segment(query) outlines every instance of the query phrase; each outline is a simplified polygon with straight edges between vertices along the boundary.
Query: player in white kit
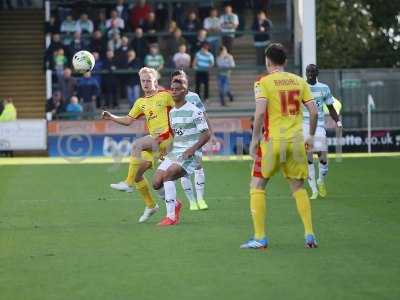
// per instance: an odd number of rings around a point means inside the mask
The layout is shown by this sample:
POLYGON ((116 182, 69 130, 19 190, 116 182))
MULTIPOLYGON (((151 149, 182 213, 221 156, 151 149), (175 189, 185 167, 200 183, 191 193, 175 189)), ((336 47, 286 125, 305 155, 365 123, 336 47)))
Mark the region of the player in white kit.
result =
MULTIPOLYGON (((190 205, 190 210, 194 211, 197 210, 205 210, 209 208, 204 198, 205 182, 205 175, 204 170, 202 164, 202 160, 200 159, 195 169, 194 174, 194 178, 196 193, 196 197, 195 199, 191 178, 192 177, 188 175, 181 178, 181 184, 187 198, 188 198, 190 205)), ((206 113, 205 107, 198 94, 191 91, 188 91, 185 97, 186 101, 194 105, 203 112, 204 116, 206 120, 210 131, 211 131, 211 127, 208 119, 206 113)), ((188 87, 188 77, 186 73, 182 70, 177 70, 172 73, 172 80, 177 79, 182 80, 188 87)))
POLYGON ((210 140, 210 133, 204 113, 194 105, 186 101, 185 97, 188 91, 187 83, 180 79, 173 79, 171 85, 171 92, 176 106, 169 112, 170 125, 174 135, 172 149, 165 157, 155 173, 153 183, 153 187, 165 201, 167 210, 167 216, 157 225, 164 226, 177 225, 179 222, 180 203, 176 200, 176 187, 174 181, 187 175, 193 174, 201 158, 201 148, 210 140))
MULTIPOLYGON (((307 155, 308 161, 308 169, 309 173, 308 178, 308 182, 312 191, 311 199, 316 199, 319 195, 322 197, 326 197, 327 193, 325 182, 325 178, 328 172, 328 167, 327 152, 328 150, 326 137, 325 118, 325 114, 323 108, 325 103, 330 115, 337 125, 337 127, 341 128, 342 124, 336 111, 333 105, 334 101, 329 86, 318 81, 317 79, 319 71, 317 66, 314 64, 309 64, 306 69, 306 73, 307 81, 309 85, 318 110, 318 117, 317 126, 314 139, 314 145, 312 149, 308 149, 307 155), (317 153, 319 160, 319 176, 317 182, 315 178, 315 171, 313 159, 313 153, 317 153)), ((307 138, 309 134, 309 115, 307 110, 303 110, 303 130, 305 138, 307 138)))

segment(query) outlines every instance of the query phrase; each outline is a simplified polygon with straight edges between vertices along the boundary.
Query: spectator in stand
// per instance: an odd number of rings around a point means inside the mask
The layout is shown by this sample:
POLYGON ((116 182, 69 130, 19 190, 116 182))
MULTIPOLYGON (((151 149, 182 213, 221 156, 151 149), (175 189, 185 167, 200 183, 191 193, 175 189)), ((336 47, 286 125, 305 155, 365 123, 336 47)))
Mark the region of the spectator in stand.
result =
POLYGON ((133 8, 131 12, 130 19, 130 23, 133 30, 142 25, 142 24, 147 18, 152 9, 150 5, 146 3, 146 0, 139 0, 138 2, 133 8))
POLYGON ((183 44, 179 46, 179 50, 178 52, 174 54, 173 59, 174 67, 178 69, 185 69, 190 67, 191 60, 191 56, 187 53, 186 54, 187 48, 185 44, 183 44))
POLYGON ((125 68, 127 63, 128 57, 129 45, 129 41, 128 37, 124 36, 121 39, 121 45, 119 46, 115 52, 115 56, 118 69, 119 68, 125 68))
POLYGON ((167 4, 164 0, 160 0, 162 1, 157 1, 153 2, 153 3, 155 10, 156 11, 154 11, 157 17, 156 20, 158 28, 164 29, 166 25, 166 21, 169 20, 169 16, 167 4))
POLYGON ((169 48, 168 50, 169 44, 169 42, 173 40, 175 30, 178 29, 177 23, 173 20, 172 20, 168 22, 165 35, 161 37, 160 46, 161 44, 161 51, 164 53, 167 60, 167 64, 169 67, 172 62, 171 60, 168 60, 169 57, 174 54, 169 48))
POLYGON ((148 45, 147 41, 144 37, 142 28, 138 27, 135 31, 134 37, 131 41, 131 47, 135 52, 137 57, 143 62, 147 53, 148 53, 148 45))
POLYGON ((185 20, 183 24, 182 29, 185 33, 189 33, 184 35, 184 36, 190 45, 193 45, 196 41, 196 33, 202 28, 202 24, 199 20, 195 12, 191 11, 188 15, 187 19, 185 20))
MULTIPOLYGON (((247 7, 250 7, 255 4, 254 2, 258 2, 260 0, 254 1, 252 1, 253 3, 252 4, 246 1, 240 0, 231 0, 229 4, 232 6, 232 10, 236 12, 237 12, 239 23, 237 30, 245 30, 246 21, 245 12, 247 7)), ((235 36, 237 37, 240 35, 239 34, 235 36)))
POLYGON ((156 32, 160 30, 156 21, 156 16, 154 12, 150 12, 145 20, 141 26, 145 34, 146 33, 148 35, 147 38, 147 42, 150 44, 158 43, 158 38, 155 34, 156 32))
POLYGON ((105 53, 107 48, 107 44, 105 40, 102 35, 101 31, 97 30, 93 33, 92 39, 91 39, 89 48, 91 52, 97 52, 100 56, 101 57, 105 57, 105 53))
POLYGON ((66 114, 68 119, 71 120, 77 120, 81 119, 81 117, 83 110, 82 106, 79 103, 79 101, 77 97, 76 96, 72 96, 70 99, 70 103, 67 105, 66 110, 66 114))
POLYGON ((110 20, 109 18, 106 22, 106 26, 108 29, 112 28, 116 28, 115 27, 123 31, 125 27, 125 23, 123 19, 118 16, 118 12, 116 10, 112 10, 110 14, 110 20))
POLYGON ((179 2, 174 2, 176 3, 172 3, 172 19, 176 21, 176 23, 179 28, 183 28, 183 25, 186 18, 185 3, 179 2))
MULTIPOLYGON (((100 56, 98 52, 92 52, 93 55, 95 59, 95 65, 92 71, 92 78, 97 81, 99 87, 103 86, 102 85, 101 79, 102 75, 100 73, 103 69, 103 61, 100 56)), ((99 108, 100 108, 101 104, 101 97, 102 97, 101 93, 101 89, 100 88, 99 94, 96 98, 96 107, 99 108)))
POLYGON ((101 32, 103 36, 107 34, 108 29, 106 25, 107 20, 106 18, 106 14, 104 10, 101 10, 98 15, 98 17, 96 23, 96 29, 100 31, 101 32))
POLYGON ((124 20, 125 24, 128 22, 129 14, 129 9, 128 4, 124 3, 126 1, 122 0, 116 0, 116 4, 114 5, 113 10, 117 11, 118 17, 124 20))
POLYGON ((178 28, 176 21, 172 20, 170 21, 169 22, 167 28, 167 32, 168 32, 167 36, 169 36, 173 35, 174 31, 178 28))
POLYGON ((53 58, 54 52, 61 48, 63 48, 65 47, 61 41, 60 34, 53 34, 52 36, 52 40, 50 44, 45 53, 45 58, 44 56, 45 62, 45 67, 49 69, 53 69, 54 67, 54 63, 53 58))
POLYGON ((182 35, 182 31, 178 28, 173 32, 173 35, 167 38, 165 42, 165 49, 163 52, 165 55, 167 62, 171 61, 173 55, 179 51, 179 47, 183 44, 186 45, 186 41, 183 37, 182 35))
POLYGON ((214 8, 212 9, 211 9, 209 17, 205 18, 203 24, 203 28, 208 31, 207 32, 207 42, 210 44, 213 55, 216 55, 217 49, 219 48, 221 39, 220 32, 221 34, 221 22, 219 17, 218 16, 218 10, 214 8))
POLYGON ((64 99, 69 99, 74 95, 76 94, 76 90, 77 84, 76 79, 71 76, 72 72, 70 68, 65 68, 63 72, 63 76, 60 78, 59 85, 63 98, 64 99))
POLYGON ((70 46, 70 52, 73 56, 76 52, 83 50, 86 50, 88 47, 88 43, 84 40, 83 40, 80 32, 78 31, 77 30, 74 34, 74 38, 71 43, 70 46))
POLYGON ((73 38, 73 34, 75 33, 77 29, 76 22, 73 18, 72 15, 68 15, 64 21, 61 24, 60 32, 64 35, 62 40, 63 40, 64 45, 69 45, 71 42, 73 38))
POLYGON ((220 102, 222 106, 226 106, 225 100, 225 96, 228 96, 231 103, 234 99, 234 98, 230 90, 230 81, 231 69, 235 67, 235 62, 232 55, 228 53, 226 46, 221 46, 219 55, 217 58, 218 75, 217 78, 219 92, 220 102))
POLYGON ((50 44, 48 48, 47 47, 47 51, 49 51, 50 55, 56 50, 62 48, 64 48, 64 46, 61 40, 60 34, 56 33, 52 35, 52 39, 50 44))
POLYGON ((96 80, 91 77, 91 72, 86 72, 82 78, 78 82, 77 96, 82 104, 83 108, 83 113, 86 114, 86 117, 94 117, 96 110, 96 99, 100 93, 100 89, 96 80))
MULTIPOLYGON (((17 111, 12 101, 12 98, 7 98, 3 100, 0 99, 0 122, 6 122, 15 121, 17 118, 17 111)), ((13 157, 13 151, 6 150, 4 151, 0 151, 0 156, 13 157)))
POLYGON ((60 91, 58 90, 54 90, 51 98, 47 99, 46 104, 46 109, 45 107, 46 114, 49 113, 50 117, 47 118, 50 119, 55 119, 65 112, 65 105, 64 100, 60 91))
POLYGON ((60 25, 55 16, 50 16, 50 20, 45 23, 45 33, 48 34, 56 34, 60 32, 60 25))
POLYGON ((167 34, 161 38, 161 48, 163 52, 168 51, 168 44, 169 42, 173 37, 175 30, 178 29, 177 23, 173 20, 172 20, 168 22, 167 29, 167 34))
POLYGON ((57 78, 58 83, 60 79, 63 75, 64 68, 68 66, 68 60, 64 53, 64 49, 62 48, 61 48, 54 52, 53 59, 54 66, 53 68, 53 72, 54 70, 57 77, 57 78))
POLYGON ((119 34, 120 33, 114 33, 111 38, 108 42, 107 47, 108 50, 115 51, 120 47, 122 42, 121 43, 121 38, 119 34))
POLYGON ((146 55, 144 62, 144 65, 147 67, 153 68, 154 69, 160 72, 160 71, 164 66, 165 61, 164 60, 163 56, 159 53, 159 48, 157 44, 152 44, 150 47, 150 53, 146 55))
POLYGON ((92 34, 94 30, 94 26, 92 21, 89 19, 87 14, 85 13, 81 15, 79 20, 77 21, 76 28, 78 29, 75 29, 83 34, 92 34))
POLYGON ((190 52, 192 57, 194 57, 199 50, 200 50, 202 46, 207 40, 207 31, 203 29, 200 29, 197 33, 196 40, 195 38, 194 44, 191 44, 190 47, 190 52))
POLYGON ((108 39, 110 40, 117 35, 117 36, 121 36, 122 34, 122 30, 119 28, 118 27, 116 22, 113 22, 111 26, 112 27, 108 29, 107 34, 108 39))
POLYGON ((271 36, 270 34, 272 26, 272 22, 268 19, 264 11, 260 10, 257 14, 257 16, 251 28, 255 32, 254 37, 254 45, 256 49, 256 57, 257 65, 261 66, 265 66, 265 57, 264 53, 265 49, 270 42, 271 36))
MULTIPOLYGON (((117 68, 122 69, 126 69, 127 67, 128 61, 129 41, 128 37, 125 36, 121 38, 121 45, 115 52, 115 58, 117 66, 117 68)), ((125 74, 118 74, 117 76, 117 80, 119 84, 119 90, 121 94, 120 94, 122 99, 123 98, 128 95, 126 95, 127 75, 125 74)))
POLYGON ((230 5, 226 5, 224 9, 224 14, 220 16, 221 26, 221 31, 223 35, 222 38, 222 43, 227 49, 230 54, 231 54, 236 30, 239 25, 239 20, 237 15, 232 12, 232 8, 230 5))
POLYGON ((126 90, 129 105, 132 107, 135 101, 139 98, 140 94, 140 79, 138 74, 138 70, 143 67, 143 64, 140 58, 136 57, 136 55, 135 51, 131 50, 129 51, 128 52, 128 62, 127 69, 134 70, 136 71, 133 73, 128 74, 127 79, 127 92, 126 90))
POLYGON ((209 97, 209 73, 210 69, 214 66, 214 56, 209 51, 209 44, 206 42, 204 42, 200 50, 196 54, 195 58, 193 62, 193 67, 195 70, 195 85, 196 93, 200 95, 200 91, 201 85, 204 85, 204 91, 203 98, 206 103, 209 97))
MULTIPOLYGON (((4 122, 15 121, 17 118, 17 112, 16 108, 13 103, 12 98, 7 98, 3 100, 0 100, 0 122, 4 122)), ((3 153, 7 151, 2 151, 3 153)))
POLYGON ((115 74, 115 70, 117 69, 117 64, 114 56, 114 52, 108 49, 106 56, 106 60, 104 61, 103 68, 104 71, 108 71, 108 73, 102 76, 102 80, 105 102, 105 107, 110 107, 110 103, 113 108, 118 107, 117 90, 117 78, 115 74))

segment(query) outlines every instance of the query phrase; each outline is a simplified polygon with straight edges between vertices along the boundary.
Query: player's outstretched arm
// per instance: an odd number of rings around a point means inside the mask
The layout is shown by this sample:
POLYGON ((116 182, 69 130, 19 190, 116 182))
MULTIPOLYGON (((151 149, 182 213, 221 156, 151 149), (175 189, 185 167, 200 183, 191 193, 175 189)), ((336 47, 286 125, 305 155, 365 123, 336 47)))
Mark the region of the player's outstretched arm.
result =
POLYGON ((182 159, 186 159, 194 155, 196 151, 200 149, 210 140, 211 134, 209 129, 206 129, 208 130, 202 132, 199 137, 199 139, 196 144, 195 144, 184 152, 182 155, 182 159))
POLYGON ((103 111, 102 114, 102 119, 109 120, 110 120, 117 123, 121 125, 128 126, 133 123, 134 119, 128 116, 117 116, 107 111, 103 111))
POLYGON ((262 134, 262 125, 267 107, 267 100, 265 99, 258 99, 256 102, 256 110, 254 116, 253 130, 252 139, 250 146, 250 154, 255 160, 257 151, 262 134))

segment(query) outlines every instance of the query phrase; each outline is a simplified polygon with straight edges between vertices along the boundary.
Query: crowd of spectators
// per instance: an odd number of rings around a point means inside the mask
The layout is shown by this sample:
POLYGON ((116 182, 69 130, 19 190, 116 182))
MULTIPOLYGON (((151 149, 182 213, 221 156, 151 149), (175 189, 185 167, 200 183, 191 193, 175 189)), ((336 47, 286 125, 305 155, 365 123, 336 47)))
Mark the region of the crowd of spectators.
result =
MULTIPOLYGON (((56 93, 48 100, 46 112, 54 112, 54 116, 66 112, 70 103, 75 110, 68 118, 79 118, 79 110, 89 114, 95 112, 96 107, 119 107, 119 98, 126 98, 131 105, 140 94, 140 82, 136 72, 115 73, 118 69, 129 70, 137 70, 143 66, 152 67, 160 72, 165 68, 194 69, 196 92, 201 93, 203 101, 209 100, 209 73, 212 67, 217 67, 220 104, 226 106, 225 98, 234 99, 229 87, 230 70, 236 66, 232 53, 236 32, 240 27, 240 18, 229 3, 223 6, 221 10, 213 7, 213 1, 202 1, 195 8, 186 6, 182 3, 174 3, 172 20, 168 20, 168 12, 165 5, 161 2, 153 7, 144 0, 134 1, 132 8, 123 0, 116 0, 115 4, 108 8, 84 10, 63 9, 54 11, 46 27, 46 33, 52 38, 45 54, 45 68, 53 70, 53 87, 56 87, 56 93), (81 50, 89 50, 95 56, 96 64, 93 71, 78 79, 71 77, 71 59, 73 54, 81 50), (82 110, 77 109, 77 105, 82 105, 82 110)), ((270 38, 271 22, 260 12, 251 29, 257 32, 254 37, 255 49, 263 49, 270 38)), ((231 1, 237 3, 241 1, 231 1)))

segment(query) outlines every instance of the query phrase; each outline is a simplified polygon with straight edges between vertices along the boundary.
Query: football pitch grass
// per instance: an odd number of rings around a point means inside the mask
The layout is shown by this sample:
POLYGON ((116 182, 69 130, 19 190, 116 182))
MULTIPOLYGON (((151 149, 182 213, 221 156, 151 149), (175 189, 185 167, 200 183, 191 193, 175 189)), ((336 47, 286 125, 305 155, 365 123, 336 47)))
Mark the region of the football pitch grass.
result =
POLYGON ((127 165, 91 164, 0 166, 0 298, 5 300, 90 299, 102 300, 121 299, 203 299, 400 299, 400 216, 399 175, 400 157, 383 158, 351 158, 338 162, 331 160, 328 181, 328 199, 312 201, 314 227, 320 244, 319 249, 305 249, 303 243, 303 227, 285 181, 280 174, 273 179, 267 189, 268 225, 270 247, 267 251, 239 249, 239 245, 251 236, 252 229, 249 208, 248 184, 250 176, 250 162, 205 162, 206 182, 206 199, 210 207, 208 211, 191 212, 179 186, 179 195, 184 204, 181 221, 177 227, 160 228, 155 225, 165 213, 165 206, 161 203, 162 211, 145 224, 136 223, 144 207, 136 192, 131 194, 110 190, 109 184, 120 180, 126 175, 127 165))

